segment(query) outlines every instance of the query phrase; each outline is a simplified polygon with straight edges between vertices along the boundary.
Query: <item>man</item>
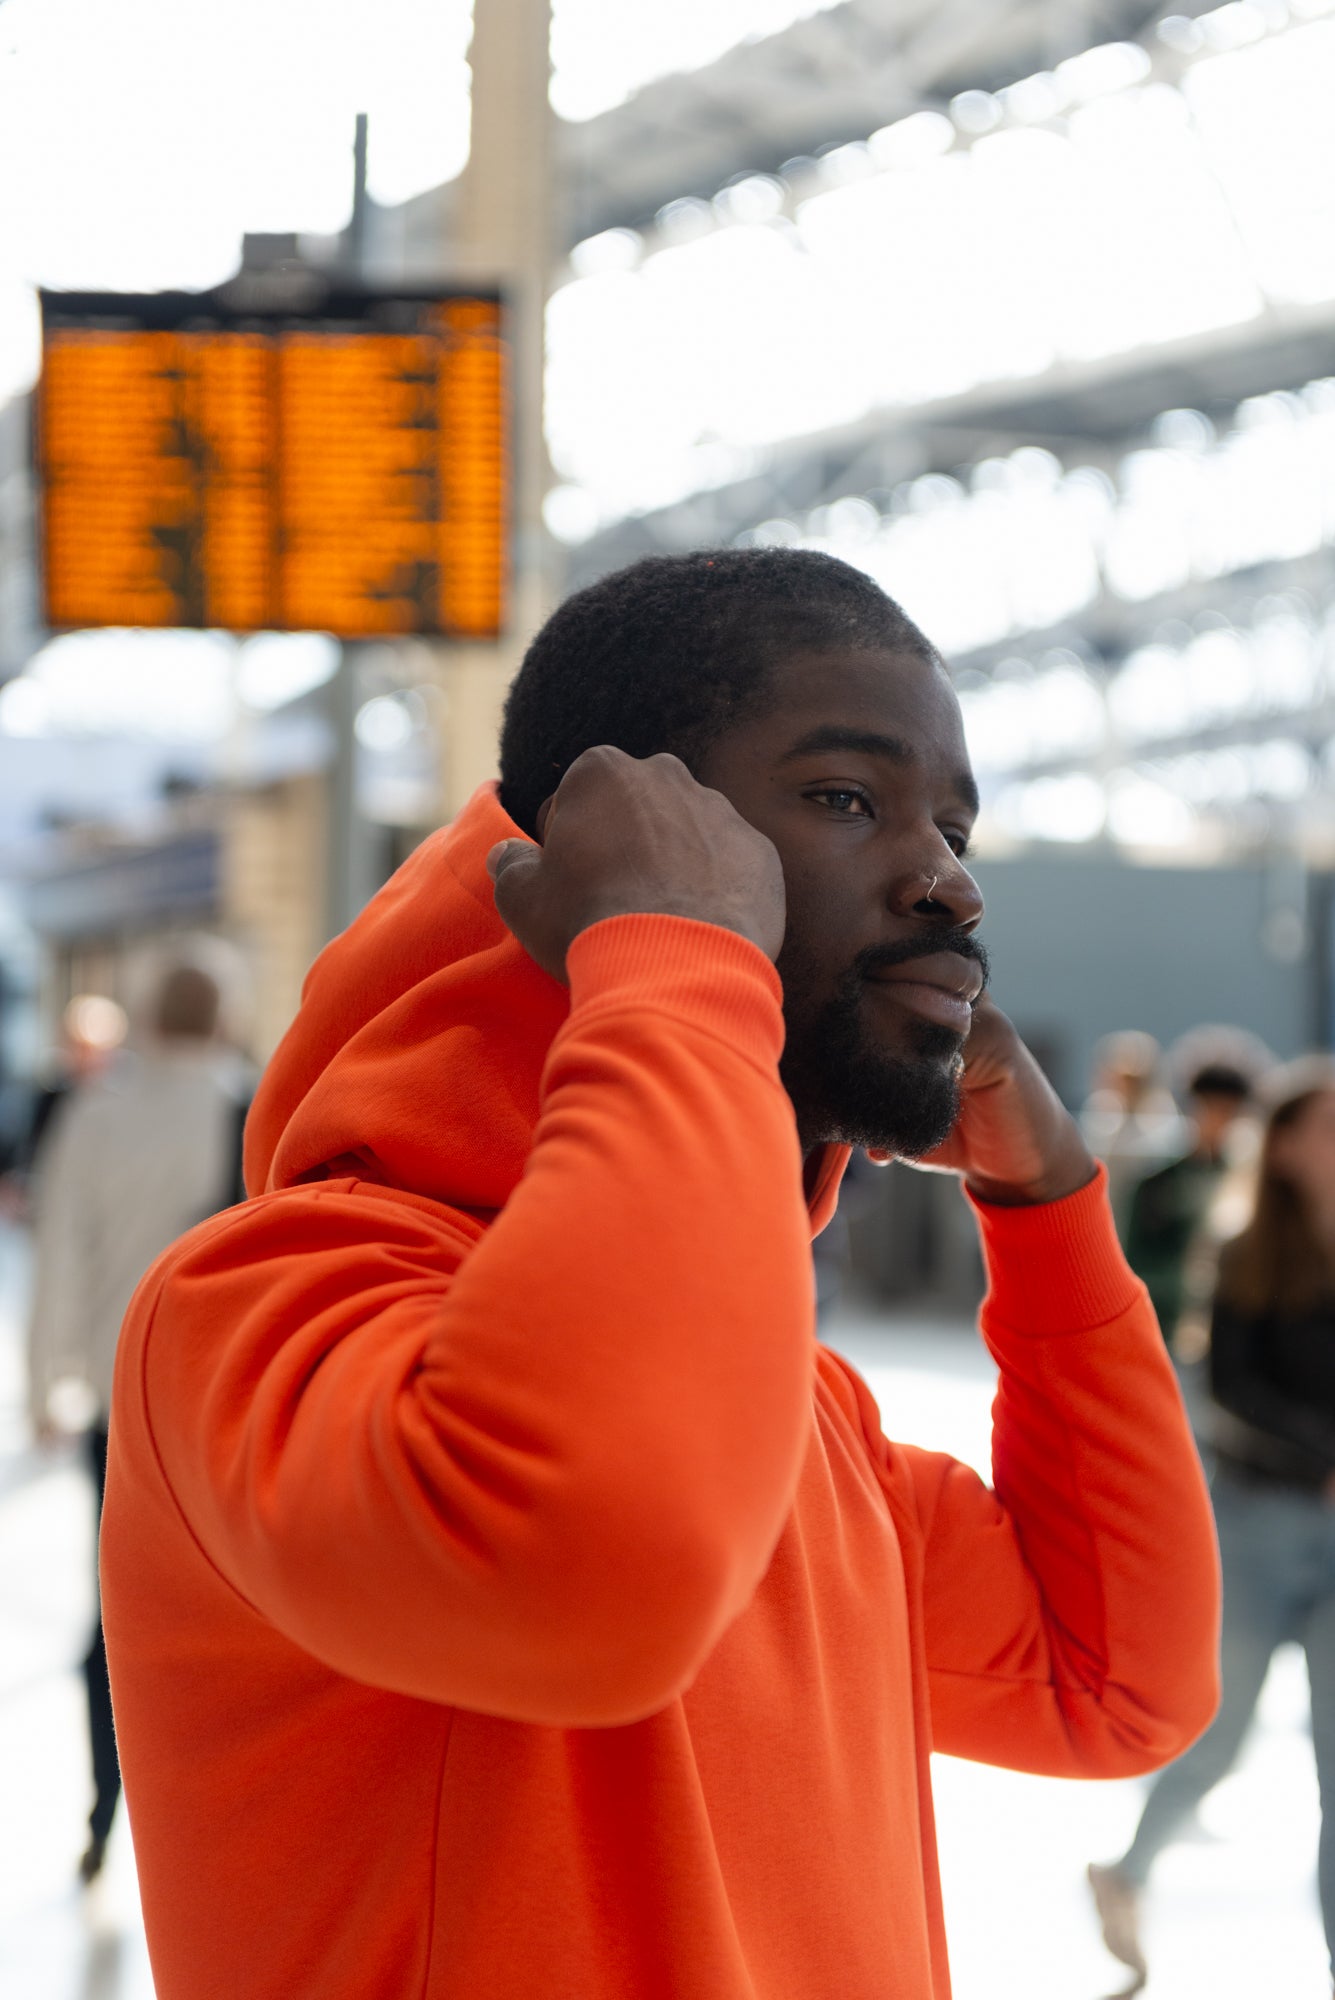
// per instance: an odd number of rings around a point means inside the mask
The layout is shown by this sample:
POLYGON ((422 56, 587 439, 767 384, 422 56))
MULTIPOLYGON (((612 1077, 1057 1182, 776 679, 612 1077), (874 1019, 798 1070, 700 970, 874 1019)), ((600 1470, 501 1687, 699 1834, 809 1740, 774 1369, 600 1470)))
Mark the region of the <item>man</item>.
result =
POLYGON ((46 1075, 33 1087, 23 1127, 0 1170, 0 1212, 23 1222, 31 1217, 30 1193, 48 1134, 59 1123, 56 1113, 82 1089, 97 1082, 115 1064, 129 1028, 125 1012, 118 1002, 100 994, 79 994, 68 1002, 60 1019, 61 1044, 46 1075))
POLYGON ((1209 1511, 1162 1340, 1116 1243, 1079 1133, 982 989, 981 901, 963 861, 976 805, 954 693, 931 646, 867 577, 816 553, 755 550, 649 560, 570 599, 533 643, 507 705, 501 780, 422 847, 311 972, 300 1013, 261 1085, 247 1136, 250 1203, 181 1243, 142 1287, 124 1333, 103 1553, 113 1678, 158 1996, 434 2000, 942 2000, 949 1988, 932 1826, 930 1747, 1056 1772, 1119 1775, 1159 1765, 1202 1730, 1213 1711, 1216 1590, 1209 1511), (850 1142, 932 1158, 968 1180, 992 1261, 986 1332, 1000 1363, 995 1495, 958 1463, 884 1440, 869 1392, 813 1339, 808 1237, 829 1217, 850 1142))
POLYGON ((1163 1079, 1163 1052, 1155 1037, 1141 1030, 1119 1030, 1103 1036, 1094 1048, 1092 1088, 1081 1112, 1081 1128, 1092 1153, 1106 1168, 1109 1200, 1123 1240, 1131 1200, 1141 1179, 1180 1151, 1185 1128, 1172 1093, 1163 1079))
MULTIPOLYGON (((110 1069, 87 1067, 82 1085, 62 1097, 37 1154, 33 1294, 28 1333, 29 1416, 35 1435, 45 1444, 59 1435, 49 1407, 50 1394, 63 1375, 83 1381, 93 1400, 86 1444, 97 1507, 101 1510, 106 1474, 114 1352, 123 1316, 139 1279, 152 1261, 192 1224, 236 1199, 240 1105, 234 1063, 218 1041, 220 987, 202 967, 179 962, 161 975, 142 1047, 110 1069)), ((102 1626, 97 1616, 83 1667, 88 1714, 94 1796, 79 1874, 86 1885, 101 1872, 121 1786, 102 1626)), ((95 1048, 92 1026, 114 1009, 122 1038, 128 1025, 117 1003, 87 996, 81 1017, 66 1013, 66 1031, 73 1042, 72 1020, 84 1022, 83 1045, 95 1048)))
POLYGON ((1171 1345, 1187 1305, 1208 1306, 1208 1298, 1191 1300, 1190 1265, 1230 1165, 1230 1142, 1252 1102, 1254 1087, 1266 1068, 1268 1051, 1241 1030, 1205 1028, 1185 1039, 1183 1073, 1188 1145, 1179 1156, 1141 1180, 1132 1194, 1125 1240, 1128 1262, 1145 1284, 1165 1338, 1171 1345))

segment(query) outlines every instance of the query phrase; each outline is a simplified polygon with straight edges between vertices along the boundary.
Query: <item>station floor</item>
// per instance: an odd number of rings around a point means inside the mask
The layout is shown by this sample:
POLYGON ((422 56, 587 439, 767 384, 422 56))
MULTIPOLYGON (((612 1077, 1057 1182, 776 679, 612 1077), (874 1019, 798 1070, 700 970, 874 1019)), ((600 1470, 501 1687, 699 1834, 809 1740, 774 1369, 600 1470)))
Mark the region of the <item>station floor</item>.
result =
MULTIPOLYGON (((140 1917, 129 1827, 119 1815, 103 1878, 89 1893, 74 1884, 88 1801, 82 1686, 77 1672, 90 1608, 91 1502, 79 1461, 71 1449, 41 1456, 29 1447, 22 1415, 21 1322, 25 1281, 24 1244, 17 1232, 0 1225, 0 1993, 8 2000, 154 2000, 140 1917)), ((1147 1919, 1151 1980, 1147 2000, 1330 2000, 1313 1882, 1318 1819, 1302 1658, 1289 1650, 1276 1658, 1255 1732, 1238 1770, 1207 1801, 1194 1837, 1164 1854, 1147 1919)), ((1129 1838, 1144 1790, 1140 1783, 1056 1783, 938 1758, 937 1803, 956 2000, 1099 2000, 1122 1990, 1122 1974, 1098 1941, 1083 1877, 1087 1860, 1114 1857, 1129 1838)), ((888 1430, 986 1467, 992 1373, 971 1330, 956 1324, 846 1310, 836 1315, 826 1332, 864 1370, 880 1402, 888 1430)))

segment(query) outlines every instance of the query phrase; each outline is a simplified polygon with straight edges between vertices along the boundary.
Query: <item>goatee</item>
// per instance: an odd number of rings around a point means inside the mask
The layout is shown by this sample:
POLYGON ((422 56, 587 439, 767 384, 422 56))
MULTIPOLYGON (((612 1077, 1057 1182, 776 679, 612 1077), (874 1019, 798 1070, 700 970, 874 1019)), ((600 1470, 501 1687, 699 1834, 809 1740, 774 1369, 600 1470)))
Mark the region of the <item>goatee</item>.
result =
POLYGON ((786 944, 778 965, 785 988, 787 1040, 780 1066, 781 1078, 793 1102, 804 1147, 823 1142, 841 1143, 912 1158, 928 1153, 947 1137, 959 1113, 963 1038, 953 1030, 931 1022, 911 1020, 903 1049, 892 1053, 870 1031, 864 1014, 866 981, 877 972, 920 956, 951 952, 980 964, 986 983, 988 958, 982 944, 969 933, 953 930, 898 946, 871 947, 858 956, 832 997, 810 1012, 800 1005, 800 994, 814 983, 799 957, 786 944))

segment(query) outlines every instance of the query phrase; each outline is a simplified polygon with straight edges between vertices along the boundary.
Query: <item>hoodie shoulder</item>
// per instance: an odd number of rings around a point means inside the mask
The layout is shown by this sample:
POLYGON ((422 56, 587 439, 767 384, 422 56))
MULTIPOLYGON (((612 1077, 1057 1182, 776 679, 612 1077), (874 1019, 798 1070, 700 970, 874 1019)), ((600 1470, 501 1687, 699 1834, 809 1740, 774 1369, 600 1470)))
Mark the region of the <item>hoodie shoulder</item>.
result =
POLYGON ((485 862, 492 845, 521 835, 489 784, 479 791, 453 824, 428 838, 311 967, 297 1016, 270 1063, 255 1099, 246 1134, 246 1184, 253 1195, 341 1177, 392 1186, 447 1206, 495 1213, 517 1185, 531 1144, 546 1051, 570 1008, 567 990, 531 961, 496 913, 485 862))

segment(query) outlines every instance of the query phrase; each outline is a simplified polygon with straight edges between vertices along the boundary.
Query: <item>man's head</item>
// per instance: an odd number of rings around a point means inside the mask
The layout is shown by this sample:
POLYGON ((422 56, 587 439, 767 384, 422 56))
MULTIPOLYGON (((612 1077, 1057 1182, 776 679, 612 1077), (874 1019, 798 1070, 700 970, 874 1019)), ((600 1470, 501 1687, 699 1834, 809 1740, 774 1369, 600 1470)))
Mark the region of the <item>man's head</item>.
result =
POLYGON ((938 656, 900 608, 860 571, 811 551, 711 551, 641 562, 570 598, 537 635, 510 693, 502 742, 502 800, 519 826, 536 834, 541 805, 582 750, 604 741, 639 757, 670 750, 774 842, 784 867, 789 926, 778 964, 784 987, 787 1041, 782 1068, 805 1144, 837 1139, 916 1155, 943 1138, 956 1112, 960 1052, 986 965, 975 931, 982 901, 961 860, 977 808, 957 702, 938 656))
POLYGON ((1139 1111, 1161 1080, 1163 1052, 1157 1040, 1147 1032, 1132 1029, 1117 1031, 1103 1037, 1095 1046, 1093 1060, 1093 1088, 1095 1093, 1109 1099, 1118 1112, 1131 1115, 1139 1111))
POLYGON ((1275 1060, 1264 1044, 1251 1032, 1228 1024, 1204 1024, 1179 1037, 1169 1052, 1168 1065, 1177 1093, 1194 1126, 1194 1150, 1197 1156, 1214 1162, 1222 1158, 1234 1127, 1253 1107, 1258 1087, 1275 1060))
POLYGON ((217 1033, 221 1006, 221 993, 217 981, 199 966, 184 963, 172 967, 164 974, 156 996, 153 1024, 156 1034, 165 1041, 178 1043, 207 1042, 217 1033))
POLYGON ((1251 1106, 1254 1079, 1228 1060, 1215 1060, 1205 1064, 1189 1078, 1186 1089, 1187 1105, 1195 1130, 1195 1152, 1206 1159, 1219 1160, 1233 1127, 1251 1106))
POLYGON ((61 1020, 62 1038, 70 1070, 79 1079, 92 1079, 102 1072, 125 1040, 129 1025, 127 1015, 119 1003, 103 995, 81 994, 75 996, 64 1009, 61 1020))

